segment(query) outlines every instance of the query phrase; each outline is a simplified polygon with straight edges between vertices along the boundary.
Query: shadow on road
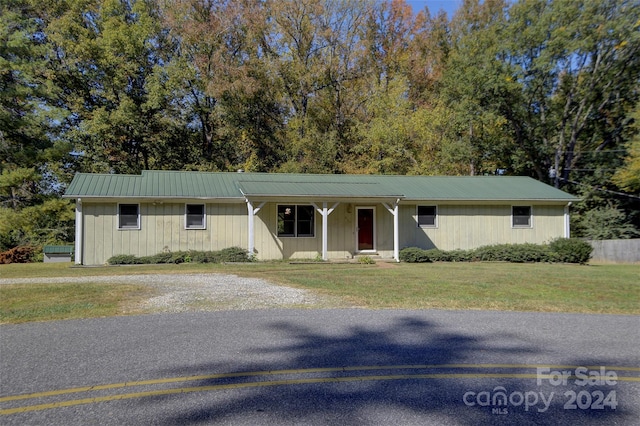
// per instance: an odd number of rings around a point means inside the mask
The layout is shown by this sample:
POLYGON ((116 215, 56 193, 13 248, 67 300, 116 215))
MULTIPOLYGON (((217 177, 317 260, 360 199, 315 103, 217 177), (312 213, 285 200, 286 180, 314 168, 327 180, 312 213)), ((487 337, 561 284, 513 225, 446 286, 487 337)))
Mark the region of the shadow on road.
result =
MULTIPOLYGON (((361 380, 333 382, 268 385, 202 392, 200 402, 162 420, 165 425, 229 423, 264 424, 452 424, 466 425, 499 424, 632 424, 634 420, 621 401, 614 410, 609 404, 602 409, 593 408, 594 391, 602 391, 605 396, 612 390, 618 390, 618 401, 622 397, 619 386, 603 385, 577 386, 575 376, 564 385, 553 386, 547 379, 537 384, 535 367, 503 368, 485 366, 493 360, 526 358, 531 359, 542 351, 519 336, 506 334, 495 335, 483 333, 481 338, 445 330, 436 323, 409 314, 393 317, 385 324, 355 325, 347 329, 301 325, 298 321, 281 319, 261 324, 263 330, 282 337, 269 344, 254 347, 250 350, 260 354, 260 361, 248 363, 242 361, 226 360, 224 366, 217 364, 185 365, 175 370, 158 372, 163 377, 174 375, 198 375, 223 371, 266 371, 288 369, 302 369, 285 375, 199 381, 198 386, 310 378, 339 378, 360 376, 361 380), (584 393, 577 409, 568 409, 566 392, 579 392, 585 389, 593 400, 588 406, 584 393), (356 367, 375 367, 386 366, 390 368, 373 370, 309 372, 313 368, 356 367), (445 376, 392 379, 387 376, 439 375, 445 376), (471 369, 450 364, 479 364, 471 369), (486 377, 485 374, 504 374, 510 377, 486 377), (425 368, 399 367, 418 365, 425 368)), ((160 407, 175 400, 176 396, 139 399, 138 404, 160 407)), ((601 365, 603 360, 576 359, 572 363, 579 366, 601 365)))

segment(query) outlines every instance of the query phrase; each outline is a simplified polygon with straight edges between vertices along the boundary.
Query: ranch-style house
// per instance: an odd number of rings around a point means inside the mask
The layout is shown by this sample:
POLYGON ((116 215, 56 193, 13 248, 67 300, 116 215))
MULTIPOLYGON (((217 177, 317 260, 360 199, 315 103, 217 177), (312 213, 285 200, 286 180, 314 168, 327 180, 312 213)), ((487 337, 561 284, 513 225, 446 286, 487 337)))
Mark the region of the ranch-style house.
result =
POLYGON ((144 171, 139 175, 97 174, 76 174, 63 197, 76 200, 75 263, 85 265, 104 264, 112 256, 122 254, 145 256, 167 251, 212 251, 234 246, 242 247, 261 260, 284 259, 343 259, 363 255, 399 260, 399 250, 405 247, 437 248, 445 250, 474 248, 485 245, 505 243, 545 243, 559 237, 569 237, 569 207, 576 197, 528 177, 497 176, 442 177, 438 176, 340 175, 172 171, 144 171))

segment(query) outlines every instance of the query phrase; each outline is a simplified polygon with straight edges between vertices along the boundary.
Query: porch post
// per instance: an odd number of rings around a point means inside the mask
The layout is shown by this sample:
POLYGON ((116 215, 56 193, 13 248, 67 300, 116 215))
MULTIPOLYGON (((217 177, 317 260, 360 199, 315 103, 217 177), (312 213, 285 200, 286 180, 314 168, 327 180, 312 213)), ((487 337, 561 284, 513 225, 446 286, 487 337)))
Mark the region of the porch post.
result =
POLYGON ((83 232, 83 222, 82 205, 82 201, 79 197, 76 201, 75 220, 75 256, 74 263, 78 265, 82 265, 82 252, 83 246, 82 242, 83 232))
POLYGON ((401 261, 399 259, 399 209, 398 205, 399 203, 399 199, 395 204, 393 209, 394 223, 394 258, 397 262, 401 261))
POLYGON ((570 238, 570 220, 569 209, 572 203, 570 201, 564 208, 564 238, 570 238))
POLYGON ((394 227, 393 225, 394 233, 394 237, 393 239, 394 243, 393 256, 395 261, 399 263, 399 220, 398 207, 400 199, 397 199, 393 205, 390 205, 386 203, 382 203, 387 210, 393 215, 394 219, 394 227))
POLYGON ((248 255, 251 256, 254 254, 255 243, 254 234, 254 211, 252 203, 247 199, 246 200, 248 212, 248 255))
POLYGON ((323 202, 322 209, 320 209, 316 204, 312 204, 316 209, 322 216, 322 258, 324 261, 328 260, 328 216, 332 213, 339 203, 335 203, 329 210, 327 207, 327 202, 323 202))
POLYGON ((323 201, 322 216, 323 220, 322 227, 322 258, 324 261, 328 260, 328 226, 327 221, 328 223, 327 203, 323 201))
POLYGON ((254 208, 252 202, 245 198, 247 204, 248 214, 248 255, 250 256, 254 255, 255 249, 255 232, 254 230, 255 216, 260 210, 266 202, 262 202, 257 208, 254 208))

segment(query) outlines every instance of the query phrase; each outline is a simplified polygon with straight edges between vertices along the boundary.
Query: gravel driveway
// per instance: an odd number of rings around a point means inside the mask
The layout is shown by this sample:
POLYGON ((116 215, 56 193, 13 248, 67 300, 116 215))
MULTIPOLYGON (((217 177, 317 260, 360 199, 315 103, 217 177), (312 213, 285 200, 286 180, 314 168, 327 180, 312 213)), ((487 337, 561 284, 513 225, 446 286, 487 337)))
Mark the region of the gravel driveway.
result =
POLYGON ((43 278, 0 279, 0 284, 59 283, 74 283, 135 284, 149 286, 155 290, 153 296, 136 306, 130 307, 131 311, 156 312, 180 312, 214 310, 235 310, 313 306, 317 307, 336 306, 328 298, 319 296, 306 290, 276 285, 261 279, 247 278, 226 274, 149 274, 141 275, 99 276, 43 278))

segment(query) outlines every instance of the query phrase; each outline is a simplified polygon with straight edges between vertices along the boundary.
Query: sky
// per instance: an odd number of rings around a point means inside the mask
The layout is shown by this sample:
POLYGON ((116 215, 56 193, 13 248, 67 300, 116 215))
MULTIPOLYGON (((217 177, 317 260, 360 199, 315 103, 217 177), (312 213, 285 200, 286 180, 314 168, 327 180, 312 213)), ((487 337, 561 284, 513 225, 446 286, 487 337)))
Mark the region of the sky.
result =
POLYGON ((462 0, 406 0, 407 4, 409 4, 413 9, 415 14, 416 13, 424 9, 425 6, 428 6, 431 15, 435 15, 438 11, 442 9, 446 12, 449 18, 451 18, 456 9, 462 4, 462 0))

